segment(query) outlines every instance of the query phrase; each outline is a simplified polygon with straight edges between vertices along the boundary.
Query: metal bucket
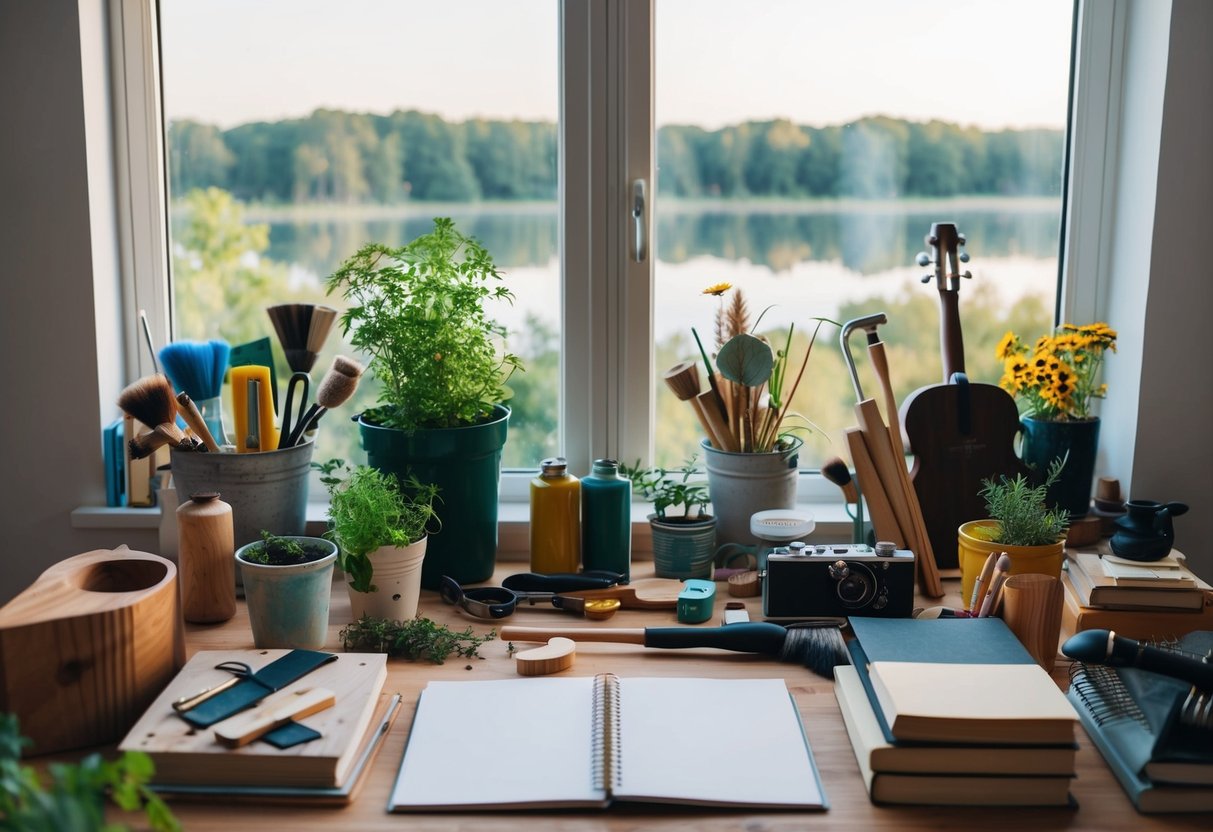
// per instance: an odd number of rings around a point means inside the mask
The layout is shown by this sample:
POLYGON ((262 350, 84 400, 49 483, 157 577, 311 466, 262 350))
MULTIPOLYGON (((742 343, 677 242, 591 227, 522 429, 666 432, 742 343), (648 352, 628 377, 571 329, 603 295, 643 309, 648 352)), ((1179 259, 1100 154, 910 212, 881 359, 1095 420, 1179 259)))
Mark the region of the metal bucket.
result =
POLYGON ((803 442, 797 437, 789 437, 784 450, 768 453, 735 453, 716 449, 705 440, 700 444, 705 453, 712 512, 717 517, 716 538, 718 544, 736 543, 748 545, 758 542, 751 531, 751 518, 756 512, 773 509, 793 509, 796 503, 798 468, 798 452, 803 442))
POLYGON ((288 449, 255 453, 207 453, 171 451, 171 466, 174 483, 180 501, 184 502, 191 494, 212 491, 218 492, 223 500, 233 507, 234 545, 238 548, 261 538, 261 529, 280 536, 297 536, 305 534, 309 474, 314 444, 306 441, 288 449))

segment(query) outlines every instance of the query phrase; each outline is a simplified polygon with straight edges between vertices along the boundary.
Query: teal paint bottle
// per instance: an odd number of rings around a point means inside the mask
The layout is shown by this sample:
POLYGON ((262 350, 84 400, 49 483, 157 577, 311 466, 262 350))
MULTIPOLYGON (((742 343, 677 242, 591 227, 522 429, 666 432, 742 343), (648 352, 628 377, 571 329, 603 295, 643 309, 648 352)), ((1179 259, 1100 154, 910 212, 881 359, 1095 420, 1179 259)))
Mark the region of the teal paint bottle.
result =
POLYGON ((584 569, 603 569, 624 574, 626 579, 630 580, 631 534, 631 481, 620 474, 618 461, 610 459, 594 460, 592 472, 581 480, 582 563, 584 569))

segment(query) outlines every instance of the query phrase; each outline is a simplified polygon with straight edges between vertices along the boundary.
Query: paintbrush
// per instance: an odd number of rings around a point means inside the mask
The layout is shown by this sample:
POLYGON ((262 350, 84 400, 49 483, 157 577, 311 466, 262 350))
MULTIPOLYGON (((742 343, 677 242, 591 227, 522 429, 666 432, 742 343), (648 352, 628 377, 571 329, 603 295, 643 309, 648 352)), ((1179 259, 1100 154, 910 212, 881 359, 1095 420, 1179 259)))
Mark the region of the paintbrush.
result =
POLYGON ((848 504, 858 503, 858 493, 848 467, 840 457, 834 457, 823 464, 821 471, 822 475, 841 489, 848 504))
POLYGON ((185 435, 175 423, 177 415, 177 403, 172 385, 164 375, 157 373, 140 379, 124 388, 117 400, 118 406, 126 413, 136 420, 150 427, 155 433, 160 434, 170 445, 179 446, 185 439, 185 435))
POLYGON ((334 359, 330 368, 318 387, 316 401, 296 424, 290 435, 279 443, 279 449, 294 447, 302 438, 305 432, 315 425, 327 410, 338 407, 350 399, 356 390, 363 368, 358 362, 344 356, 338 355, 334 359))
POLYGON ((312 304, 280 304, 267 307, 267 313, 270 318, 289 366, 295 372, 310 372, 336 318, 336 310, 312 304))
POLYGON ((197 406, 188 394, 182 390, 176 397, 181 415, 191 429, 202 442, 208 451, 217 453, 220 449, 197 406))
POLYGON ((208 341, 176 341, 165 346, 160 352, 160 360, 174 388, 188 396, 195 404, 207 424, 208 429, 218 445, 227 442, 222 418, 221 395, 224 379, 228 366, 231 349, 227 342, 219 339, 213 339, 208 341))
POLYGON ((500 638, 507 641, 546 641, 559 636, 577 641, 639 644, 647 647, 671 649, 710 647, 737 652, 761 654, 774 657, 784 662, 800 664, 825 678, 833 678, 833 667, 850 662, 840 629, 835 625, 786 627, 768 622, 742 622, 714 628, 687 627, 647 628, 542 628, 507 626, 501 629, 500 638))

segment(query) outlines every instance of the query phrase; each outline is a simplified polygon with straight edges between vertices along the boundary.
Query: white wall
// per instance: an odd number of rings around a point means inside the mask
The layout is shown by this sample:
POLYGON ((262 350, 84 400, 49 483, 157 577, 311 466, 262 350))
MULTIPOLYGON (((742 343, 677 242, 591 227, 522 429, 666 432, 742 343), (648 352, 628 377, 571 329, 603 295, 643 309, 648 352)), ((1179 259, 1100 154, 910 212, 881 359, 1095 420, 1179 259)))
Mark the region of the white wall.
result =
POLYGON ((0 451, 5 477, 0 483, 0 527, 5 535, 0 572, 0 601, 7 600, 53 563, 73 554, 126 542, 138 550, 154 545, 153 533, 87 532, 71 529, 70 512, 80 504, 105 504, 99 414, 114 415, 116 370, 103 371, 105 390, 99 381, 99 368, 121 367, 120 345, 106 340, 98 351, 97 297, 106 296, 102 312, 113 326, 115 259, 111 217, 105 218, 108 168, 108 125, 96 123, 99 104, 90 101, 87 123, 84 98, 105 87, 103 3, 86 0, 83 15, 75 0, 0 3, 0 256, 0 365, 7 383, 0 412, 0 451), (94 250, 93 220, 102 234, 109 228, 110 240, 101 239, 94 250), (80 21, 88 23, 87 45, 82 49, 80 21), (90 172, 95 178, 96 189, 90 194, 90 172))

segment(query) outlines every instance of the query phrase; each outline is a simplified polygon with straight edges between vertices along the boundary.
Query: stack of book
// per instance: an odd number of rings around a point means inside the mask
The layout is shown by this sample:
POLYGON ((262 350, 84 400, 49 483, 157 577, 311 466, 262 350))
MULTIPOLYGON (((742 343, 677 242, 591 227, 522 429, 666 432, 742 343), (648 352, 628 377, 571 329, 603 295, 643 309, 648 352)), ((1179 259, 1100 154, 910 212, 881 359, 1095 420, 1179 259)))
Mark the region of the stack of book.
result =
MULTIPOLYGON (((1072 682, 1067 696, 1072 700, 1090 737, 1136 807, 1142 812, 1176 812, 1213 811, 1213 728, 1197 725, 1193 714, 1201 711, 1193 704, 1199 694, 1189 684, 1173 678, 1133 668, 1121 668, 1076 664, 1071 672, 1072 682)), ((1181 638, 1174 648, 1198 657, 1213 654, 1213 631, 1198 631, 1181 638)), ((1213 698, 1213 692, 1204 693, 1204 703, 1213 698)))
POLYGON ((857 761, 872 802, 935 805, 1065 806, 1073 803, 1068 790, 1075 771, 1077 713, 1052 679, 1031 657, 1000 618, 915 620, 851 618, 855 639, 849 643, 854 667, 836 667, 835 691, 857 761))
POLYGON ((1188 569, 1183 554, 1175 550, 1161 561, 1141 563, 1120 559, 1112 555, 1080 550, 1068 552, 1062 580, 1065 597, 1063 629, 1073 633, 1089 629, 1110 629, 1131 638, 1176 637, 1196 630, 1213 629, 1213 594, 1209 585, 1188 569))

